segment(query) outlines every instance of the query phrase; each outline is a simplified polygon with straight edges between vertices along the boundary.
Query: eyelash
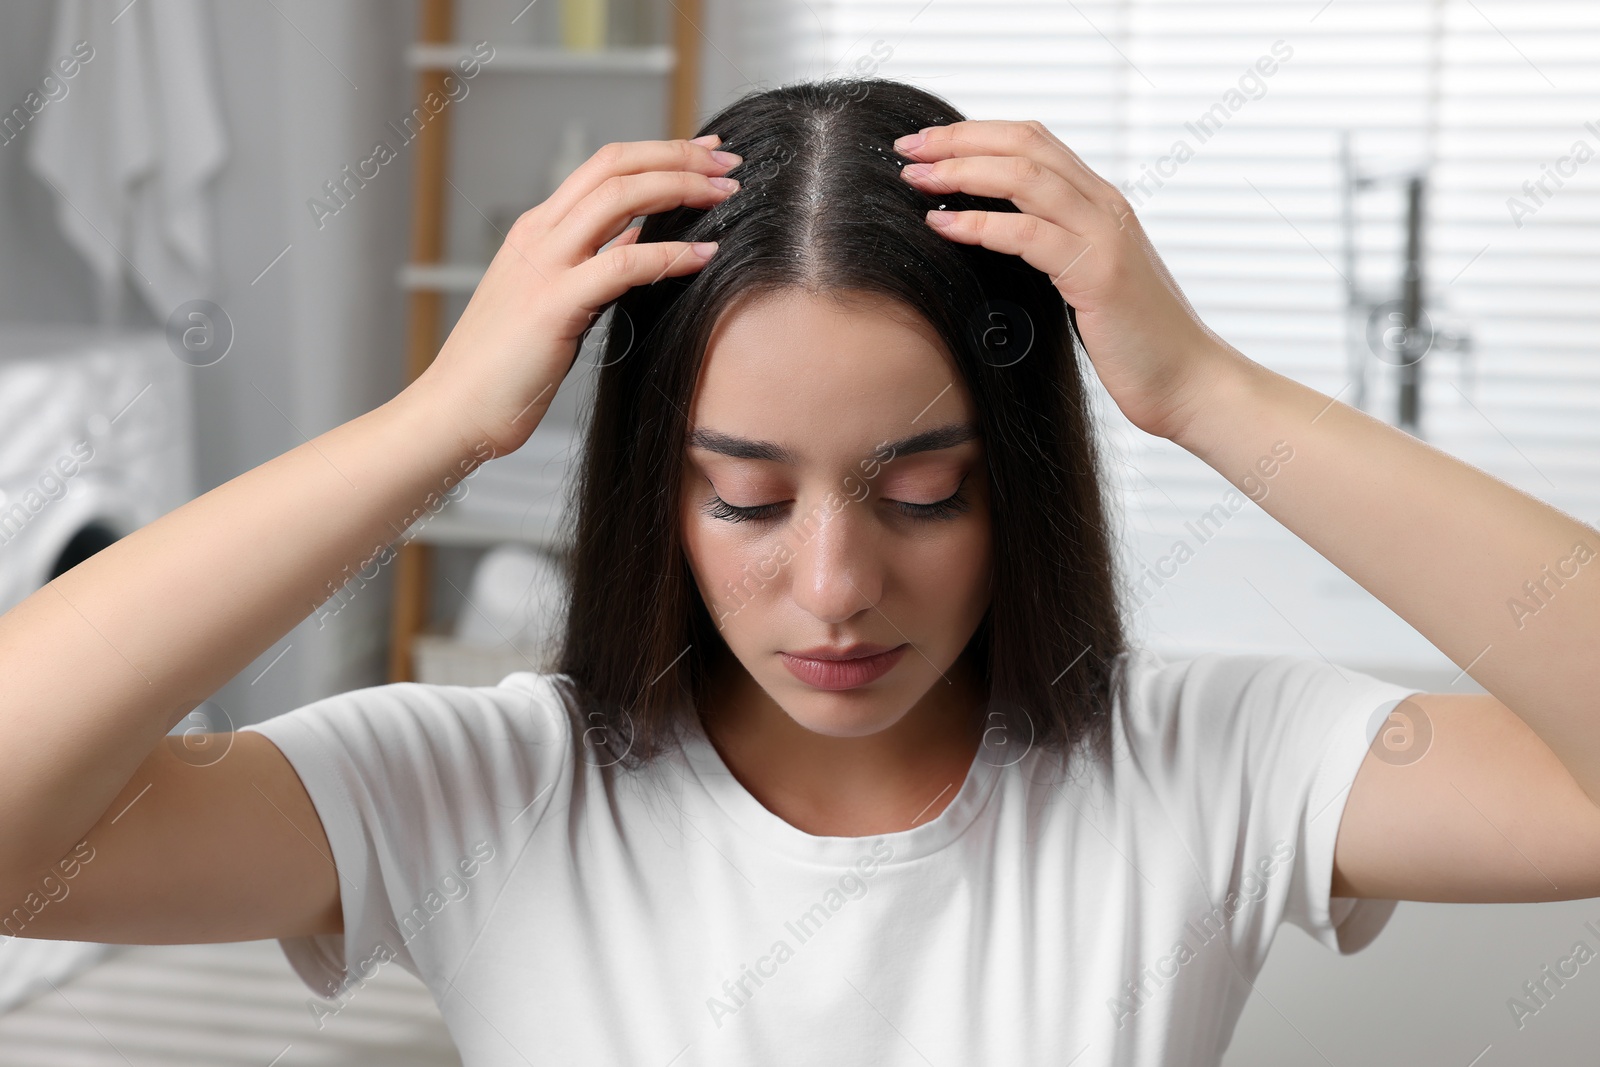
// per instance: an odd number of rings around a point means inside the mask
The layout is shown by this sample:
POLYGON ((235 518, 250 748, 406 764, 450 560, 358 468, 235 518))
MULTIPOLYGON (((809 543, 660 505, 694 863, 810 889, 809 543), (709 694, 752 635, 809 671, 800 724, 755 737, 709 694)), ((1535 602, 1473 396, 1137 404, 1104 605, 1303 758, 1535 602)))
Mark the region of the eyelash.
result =
MULTIPOLYGON (((892 501, 907 517, 928 521, 943 520, 968 511, 971 503, 963 492, 965 482, 964 478, 953 494, 944 500, 925 505, 892 501)), ((761 521, 773 518, 781 505, 777 504, 743 507, 728 504, 719 497, 714 496, 703 508, 710 517, 732 522, 761 521)))

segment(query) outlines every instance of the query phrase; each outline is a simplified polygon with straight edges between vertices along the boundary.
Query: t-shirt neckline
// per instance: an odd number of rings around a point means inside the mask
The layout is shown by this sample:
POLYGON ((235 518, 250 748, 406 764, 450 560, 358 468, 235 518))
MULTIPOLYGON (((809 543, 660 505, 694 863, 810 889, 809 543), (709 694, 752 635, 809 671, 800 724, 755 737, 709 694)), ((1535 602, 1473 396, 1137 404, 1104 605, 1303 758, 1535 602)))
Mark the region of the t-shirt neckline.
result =
POLYGON ((987 748, 980 746, 954 798, 938 815, 907 830, 855 837, 813 835, 794 826, 763 806, 732 773, 698 722, 682 736, 681 747, 686 763, 702 789, 735 824, 765 846, 799 861, 848 867, 883 841, 892 848, 892 858, 879 862, 892 864, 910 861, 938 851, 963 834, 985 806, 1000 777, 1002 766, 986 758, 987 748))

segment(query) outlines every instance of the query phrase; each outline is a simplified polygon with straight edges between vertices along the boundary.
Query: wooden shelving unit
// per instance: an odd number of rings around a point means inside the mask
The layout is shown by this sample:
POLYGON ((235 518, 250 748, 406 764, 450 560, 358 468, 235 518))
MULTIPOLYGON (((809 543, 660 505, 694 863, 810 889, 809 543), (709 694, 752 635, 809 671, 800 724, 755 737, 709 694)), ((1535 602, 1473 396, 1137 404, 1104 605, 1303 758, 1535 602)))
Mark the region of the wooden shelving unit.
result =
MULTIPOLYGON (((396 281, 407 293, 406 381, 414 380, 428 366, 440 346, 446 299, 473 292, 486 266, 444 260, 450 117, 448 108, 421 130, 417 141, 410 258, 396 281)), ((692 137, 698 118, 700 0, 671 0, 670 44, 611 47, 593 51, 571 51, 555 46, 495 43, 495 60, 482 68, 486 77, 537 79, 545 75, 665 79, 662 137, 692 137)), ((465 518, 445 507, 399 547, 395 567, 395 586, 390 632, 389 681, 415 680, 414 643, 427 624, 433 552, 445 546, 486 547, 506 542, 534 540, 528 532, 505 524, 465 518)), ((417 100, 432 92, 448 96, 444 80, 458 59, 470 54, 471 45, 454 40, 454 0, 423 0, 417 41, 407 50, 407 64, 417 72, 417 100)))

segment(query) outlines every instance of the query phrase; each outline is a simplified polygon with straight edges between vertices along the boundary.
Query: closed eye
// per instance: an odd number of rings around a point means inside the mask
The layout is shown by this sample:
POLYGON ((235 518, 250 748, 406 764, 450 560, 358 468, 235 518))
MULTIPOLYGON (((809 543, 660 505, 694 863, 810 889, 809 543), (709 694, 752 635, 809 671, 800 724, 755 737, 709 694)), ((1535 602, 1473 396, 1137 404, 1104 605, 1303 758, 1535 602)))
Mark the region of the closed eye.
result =
MULTIPOLYGON (((910 518, 931 521, 945 519, 970 510, 971 501, 964 493, 965 477, 954 493, 943 500, 927 504, 888 500, 883 501, 910 518)), ((785 504, 779 503, 749 506, 732 506, 715 495, 702 508, 711 517, 730 522, 767 521, 775 518, 785 504)))
POLYGON ((953 494, 943 500, 929 504, 917 504, 894 501, 889 501, 913 517, 932 520, 948 518, 969 511, 972 502, 963 494, 965 478, 953 494))
POLYGON ((781 504, 770 504, 755 506, 736 506, 728 504, 719 497, 714 496, 702 509, 711 517, 732 522, 759 521, 775 517, 777 510, 781 508, 781 504))

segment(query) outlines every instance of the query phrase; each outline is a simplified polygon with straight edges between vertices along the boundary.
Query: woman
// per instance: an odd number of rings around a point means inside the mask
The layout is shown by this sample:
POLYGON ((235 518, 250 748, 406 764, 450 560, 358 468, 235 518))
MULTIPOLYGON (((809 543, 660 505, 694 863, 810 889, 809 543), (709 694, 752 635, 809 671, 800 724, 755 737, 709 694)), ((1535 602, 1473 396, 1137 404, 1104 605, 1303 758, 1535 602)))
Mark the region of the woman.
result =
POLYGON ((1198 321, 1119 194, 1036 122, 967 121, 936 96, 888 80, 792 85, 738 100, 692 140, 609 144, 517 222, 430 369, 392 401, 212 491, 91 558, 0 618, 1 887, 20 935, 139 943, 279 938, 326 1019, 392 960, 433 989, 466 1063, 938 1063, 1216 1064, 1282 920, 1347 953, 1375 937, 1397 900, 1554 900, 1600 893, 1600 744, 1592 529, 1407 436, 1250 361, 1198 321), (197 759, 162 735, 317 606, 341 570, 366 559, 482 459, 517 449, 537 425, 597 313, 615 302, 579 494, 571 597, 558 672, 516 672, 494 687, 384 686, 331 697, 236 734, 224 758, 197 759), (1170 666, 1124 649, 1070 309, 1092 368, 1131 422, 1198 455, 1421 631, 1493 695, 1420 694, 1309 658, 1212 655, 1170 666), (1372 742, 1386 720, 1429 738, 1406 749, 1372 742))

